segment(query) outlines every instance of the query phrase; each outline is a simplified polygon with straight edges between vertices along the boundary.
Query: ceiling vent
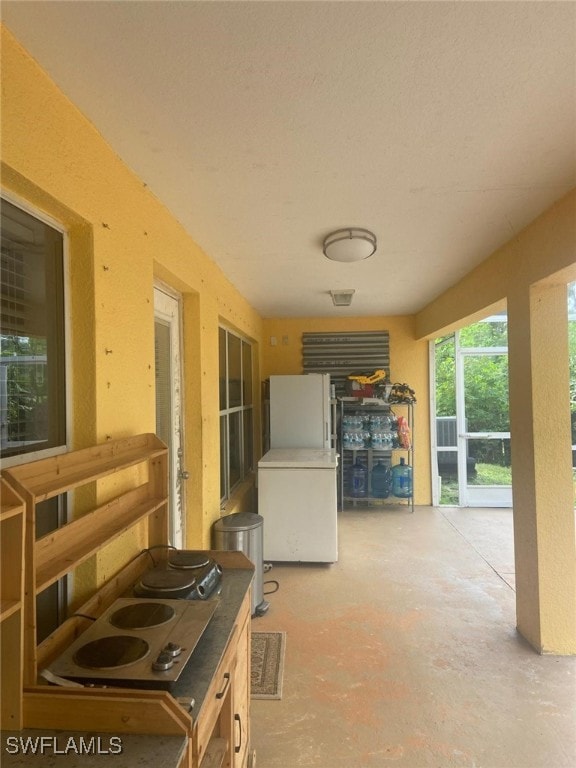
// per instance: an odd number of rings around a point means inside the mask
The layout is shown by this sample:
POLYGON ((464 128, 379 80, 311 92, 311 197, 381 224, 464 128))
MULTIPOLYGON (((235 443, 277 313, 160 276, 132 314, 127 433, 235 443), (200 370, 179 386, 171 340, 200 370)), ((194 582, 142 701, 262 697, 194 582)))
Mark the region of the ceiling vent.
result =
POLYGON ((352 289, 342 289, 340 290, 331 290, 330 293, 332 297, 333 304, 336 306, 350 306, 352 301, 353 296, 356 290, 352 289))

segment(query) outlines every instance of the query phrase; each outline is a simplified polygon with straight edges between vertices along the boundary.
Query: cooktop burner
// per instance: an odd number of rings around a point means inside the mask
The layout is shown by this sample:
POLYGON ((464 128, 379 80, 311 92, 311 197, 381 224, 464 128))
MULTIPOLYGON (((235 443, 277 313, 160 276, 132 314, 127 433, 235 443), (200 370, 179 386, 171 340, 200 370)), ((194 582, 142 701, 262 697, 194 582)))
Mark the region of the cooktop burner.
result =
POLYGON ((149 644, 141 638, 123 635, 99 638, 84 645, 74 654, 74 662, 81 667, 91 669, 116 669, 129 666, 144 658, 149 653, 149 644))
POLYGON ((190 550, 173 550, 169 554, 167 563, 162 563, 144 573, 134 589, 134 594, 141 597, 156 598, 164 597, 173 599, 204 600, 209 597, 220 583, 222 575, 222 567, 203 552, 190 550))
POLYGON ((209 556, 205 552, 192 550, 170 550, 168 557, 168 563, 170 568, 191 570, 206 567, 209 563, 213 562, 209 556))
POLYGON ((167 597, 184 597, 196 587, 196 578, 188 573, 180 571, 173 571, 161 565, 144 573, 140 581, 137 586, 137 594, 144 596, 149 596, 153 597, 160 596, 160 593, 167 597))
POLYGON ((114 627, 124 629, 139 629, 160 626, 172 620, 176 612, 173 607, 164 603, 152 602, 138 602, 120 608, 110 616, 110 622, 114 627))
POLYGON ((54 674, 89 685, 113 685, 123 687, 157 688, 168 690, 179 677, 219 604, 219 600, 201 601, 159 599, 119 598, 47 668, 54 674))

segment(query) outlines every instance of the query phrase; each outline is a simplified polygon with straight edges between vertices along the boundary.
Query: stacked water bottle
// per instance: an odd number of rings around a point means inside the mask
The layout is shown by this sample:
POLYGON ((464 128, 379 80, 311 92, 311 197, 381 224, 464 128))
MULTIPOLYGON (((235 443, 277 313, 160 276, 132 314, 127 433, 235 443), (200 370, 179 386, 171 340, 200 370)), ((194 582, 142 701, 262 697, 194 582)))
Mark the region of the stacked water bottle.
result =
MULTIPOLYGON (((355 498, 364 498, 370 495, 375 498, 387 498, 390 494, 402 498, 410 498, 412 494, 412 468, 401 458, 399 464, 390 467, 379 458, 370 472, 358 457, 350 468, 349 481, 350 495, 355 498)), ((401 446, 398 431, 398 422, 392 413, 359 413, 352 414, 345 414, 342 418, 342 448, 349 450, 371 449, 383 451, 390 451, 401 446)))
POLYGON ((342 424, 343 429, 342 436, 343 449, 354 449, 371 448, 379 450, 389 451, 398 446, 398 439, 394 420, 389 414, 344 414, 342 424))
POLYGON ((397 433, 394 429, 394 420, 389 414, 372 414, 369 418, 371 447, 380 450, 390 451, 398 445, 397 433))
POLYGON ((367 419, 361 414, 347 414, 343 416, 342 424, 343 428, 342 438, 343 448, 348 449, 360 449, 370 447, 370 433, 367 427, 367 419))

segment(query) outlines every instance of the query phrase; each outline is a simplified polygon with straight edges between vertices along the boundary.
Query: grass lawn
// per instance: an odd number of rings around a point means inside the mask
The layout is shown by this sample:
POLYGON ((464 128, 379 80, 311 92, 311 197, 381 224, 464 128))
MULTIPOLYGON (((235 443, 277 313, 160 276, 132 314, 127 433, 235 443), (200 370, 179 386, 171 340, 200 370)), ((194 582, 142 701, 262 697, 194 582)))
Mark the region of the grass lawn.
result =
POLYGON ((511 485, 512 479, 511 467, 504 467, 497 465, 484 464, 478 463, 476 467, 477 472, 475 477, 470 478, 470 485, 511 485))
MULTIPOLYGON (((475 477, 470 477, 469 480, 470 485, 511 485, 512 480, 510 467, 503 467, 498 465, 482 464, 476 464, 477 473, 475 477)), ((459 504, 458 483, 456 476, 442 478, 440 505, 448 505, 453 506, 459 504)), ((576 468, 573 472, 574 484, 575 504, 576 506, 576 468)))
MULTIPOLYGON (((511 468, 495 465, 478 463, 476 466, 476 475, 469 477, 469 485, 511 485, 511 468)), ((458 505, 459 501, 458 486, 457 476, 442 478, 440 505, 458 505)))

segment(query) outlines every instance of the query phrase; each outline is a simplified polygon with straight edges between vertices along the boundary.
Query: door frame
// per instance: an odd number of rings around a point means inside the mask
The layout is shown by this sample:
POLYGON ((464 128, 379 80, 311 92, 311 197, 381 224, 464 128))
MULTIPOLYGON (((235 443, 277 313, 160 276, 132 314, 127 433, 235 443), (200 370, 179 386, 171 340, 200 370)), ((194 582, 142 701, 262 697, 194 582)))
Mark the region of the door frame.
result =
MULTIPOLYGON (((512 486, 469 485, 468 481, 467 448, 469 439, 510 439, 510 432, 468 432, 466 427, 464 380, 464 362, 467 357, 483 355, 508 354, 508 347, 461 347, 459 339, 459 333, 456 329, 454 336, 455 387, 456 407, 456 428, 457 434, 455 451, 457 455, 458 479, 458 507, 494 507, 503 508, 512 507, 512 486)), ((450 450, 449 446, 437 446, 436 383, 436 359, 435 340, 429 340, 430 400, 431 467, 432 487, 432 504, 439 507, 441 492, 438 465, 438 451, 450 450)))
POLYGON ((512 507, 512 485, 473 485, 468 482, 468 469, 467 465, 468 449, 468 441, 478 439, 494 440, 503 439, 510 439, 510 432, 469 432, 466 427, 465 398, 465 377, 464 373, 465 359, 473 357, 504 355, 508 358, 508 347, 461 347, 458 330, 455 335, 456 410, 459 499, 459 505, 463 507, 512 507))
POLYGON ((184 371, 182 349, 183 330, 182 313, 182 295, 160 281, 154 280, 154 323, 156 343, 156 326, 158 322, 170 328, 170 362, 171 366, 170 377, 171 386, 170 399, 170 419, 171 427, 169 439, 165 436, 160 436, 169 445, 169 496, 170 544, 178 548, 183 548, 186 537, 186 496, 184 483, 188 476, 185 469, 184 456, 185 439, 184 434, 184 371))

